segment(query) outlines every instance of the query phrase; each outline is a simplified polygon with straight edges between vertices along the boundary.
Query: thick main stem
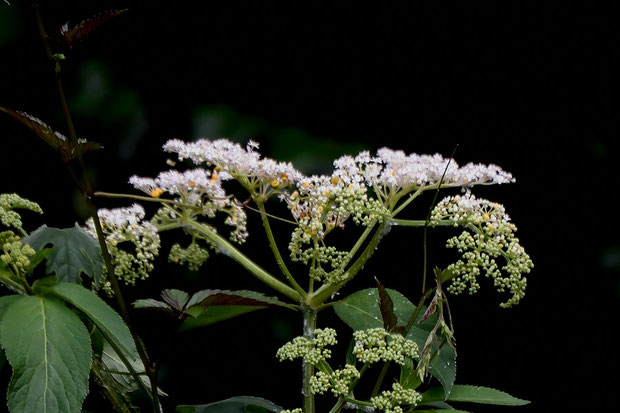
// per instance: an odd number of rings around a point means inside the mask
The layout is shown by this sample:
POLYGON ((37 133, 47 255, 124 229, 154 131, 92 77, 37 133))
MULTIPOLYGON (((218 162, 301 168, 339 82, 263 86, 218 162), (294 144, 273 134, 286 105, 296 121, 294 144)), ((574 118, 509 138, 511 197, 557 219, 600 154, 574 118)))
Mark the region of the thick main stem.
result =
MULTIPOLYGON (((314 374, 314 365, 304 359, 303 364, 303 385, 302 389, 303 399, 303 413, 315 413, 314 395, 311 389, 311 379, 314 374)), ((317 311, 309 307, 303 307, 303 318, 304 322, 303 327, 303 335, 306 339, 311 340, 314 338, 314 334, 317 322, 317 311)))

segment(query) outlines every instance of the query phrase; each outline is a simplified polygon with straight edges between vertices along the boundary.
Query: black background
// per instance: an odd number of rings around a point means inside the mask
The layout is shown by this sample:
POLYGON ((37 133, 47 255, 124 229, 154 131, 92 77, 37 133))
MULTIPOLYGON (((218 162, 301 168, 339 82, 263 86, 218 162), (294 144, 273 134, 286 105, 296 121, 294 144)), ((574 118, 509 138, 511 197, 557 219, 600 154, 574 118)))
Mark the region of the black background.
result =
MULTIPOLYGON (((519 237, 535 263, 525 299, 515 309, 503 310, 491 285, 483 283, 481 294, 451 299, 459 355, 457 383, 493 386, 533 402, 525 408, 472 408, 476 411, 538 411, 566 407, 608 408, 615 399, 620 258, 616 194, 618 158, 617 73, 612 65, 619 48, 613 10, 588 5, 494 4, 429 5, 415 2, 284 6, 274 2, 171 2, 160 5, 128 1, 56 1, 40 5, 48 31, 53 34, 67 21, 75 23, 102 10, 129 7, 129 11, 90 35, 69 53, 61 71, 79 135, 104 144, 105 149, 85 158, 97 190, 130 192, 126 179, 133 174, 152 176, 167 168, 161 146, 168 138, 221 137, 258 140, 265 155, 297 162, 309 173, 325 170, 326 161, 344 153, 387 146, 408 152, 449 154, 459 142, 455 158, 461 165, 470 162, 496 163, 516 176, 516 184, 475 189, 474 193, 503 203, 519 230, 519 237)), ((273 355, 279 346, 300 332, 301 316, 276 310, 258 312, 224 323, 178 336, 162 354, 161 386, 171 395, 165 403, 169 412, 178 403, 205 403, 241 394, 259 395, 291 409, 300 404, 300 373, 296 364, 278 362, 273 355)), ((52 150, 9 117, 0 118, 0 192, 15 192, 40 203, 47 215, 30 220, 30 230, 43 223, 63 228, 85 220, 84 208, 70 178, 52 150)), ((0 105, 34 114, 61 131, 67 132, 32 10, 22 1, 9 6, 0 4, 0 105)), ((416 301, 420 285, 422 233, 396 228, 344 295, 373 285, 372 275, 416 301)), ((150 280, 126 291, 129 299, 155 297, 161 288, 251 288, 269 292, 225 257, 214 256, 199 276, 164 264, 150 280)), ((164 317, 134 313, 153 353, 172 332, 164 317)), ((265 266, 276 271, 253 214, 247 253, 265 266)), ((437 232, 430 235, 430 265, 444 265, 442 243, 448 233, 437 232)), ((339 327, 343 343, 349 329, 327 313, 318 325, 339 327)), ((108 409, 94 391, 85 406, 94 412, 108 409)), ((409 216, 423 217, 431 199, 425 199, 409 216)), ((126 204, 104 200, 99 204, 111 207, 126 204)))

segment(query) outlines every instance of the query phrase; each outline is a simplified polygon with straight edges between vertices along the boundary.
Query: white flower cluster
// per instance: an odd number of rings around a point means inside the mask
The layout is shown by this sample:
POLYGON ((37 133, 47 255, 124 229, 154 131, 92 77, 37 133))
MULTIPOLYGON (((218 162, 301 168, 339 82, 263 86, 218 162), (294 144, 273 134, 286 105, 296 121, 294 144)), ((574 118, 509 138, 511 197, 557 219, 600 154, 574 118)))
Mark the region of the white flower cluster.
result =
POLYGON ((376 409, 381 410, 387 413, 403 413, 405 410, 400 406, 405 405, 415 407, 422 399, 421 394, 412 389, 406 389, 400 384, 395 382, 392 386, 392 391, 384 391, 378 396, 371 398, 371 402, 376 409))
POLYGON ((354 356, 363 363, 375 363, 381 361, 393 361, 402 366, 405 362, 405 356, 415 360, 419 356, 417 344, 411 340, 405 338, 399 334, 390 334, 383 328, 376 328, 372 329, 355 331, 353 336, 356 341, 353 351, 354 356))
MULTIPOLYGON (((146 279, 154 267, 152 262, 158 254, 160 246, 160 239, 157 229, 152 223, 143 221, 145 214, 144 208, 140 204, 135 204, 130 207, 113 209, 99 209, 98 214, 103 232, 106 238, 106 243, 113 260, 115 275, 129 285, 134 285, 137 279, 146 279), (133 244, 134 251, 130 252, 120 248, 120 244, 125 242, 133 244)), ((93 237, 97 236, 92 218, 87 221, 87 230, 93 237)))
POLYGON ((226 172, 212 172, 199 168, 181 172, 174 170, 162 172, 155 178, 148 178, 133 176, 128 180, 134 187, 156 198, 165 193, 175 196, 177 200, 185 205, 196 208, 199 214, 213 218, 218 210, 228 214, 225 224, 235 227, 231 235, 232 240, 239 243, 244 243, 248 235, 246 226, 247 222, 247 216, 237 200, 227 196, 225 191, 222 187, 222 181, 231 178, 226 172))
POLYGON ((514 182, 512 175, 495 165, 474 164, 470 163, 460 168, 454 160, 450 161, 438 154, 430 155, 406 154, 402 151, 383 148, 377 151, 377 157, 372 157, 369 152, 362 152, 354 158, 348 156, 338 159, 335 164, 342 174, 358 181, 363 178, 369 186, 374 187, 387 196, 385 190, 414 189, 425 186, 437 185, 446 171, 442 187, 470 186, 481 184, 498 184, 514 182))
POLYGON ((485 276, 494 278, 494 284, 500 293, 509 290, 512 296, 507 302, 499 304, 503 307, 510 307, 516 304, 524 297, 527 280, 523 275, 530 272, 533 267, 532 261, 515 236, 516 226, 512 224, 502 205, 483 199, 479 199, 468 193, 463 196, 447 197, 436 206, 431 215, 431 223, 445 220, 454 221, 455 225, 464 225, 473 232, 465 231, 458 236, 448 240, 447 247, 457 249, 463 258, 446 268, 454 277, 448 291, 457 294, 463 292, 469 283, 469 292, 473 295, 479 288, 477 277, 483 270, 485 276), (500 268, 495 260, 502 256, 506 264, 500 268), (503 276, 501 269, 508 275, 503 276))
POLYGON ((240 145, 225 139, 212 140, 202 139, 192 142, 184 142, 180 140, 174 139, 167 142, 164 146, 164 151, 178 154, 179 160, 187 158, 198 164, 205 163, 210 166, 215 166, 217 170, 228 173, 236 179, 245 184, 248 189, 254 189, 258 186, 271 187, 275 189, 297 182, 303 175, 295 169, 291 163, 280 162, 267 158, 262 158, 257 151, 259 144, 250 140, 245 149, 240 145))

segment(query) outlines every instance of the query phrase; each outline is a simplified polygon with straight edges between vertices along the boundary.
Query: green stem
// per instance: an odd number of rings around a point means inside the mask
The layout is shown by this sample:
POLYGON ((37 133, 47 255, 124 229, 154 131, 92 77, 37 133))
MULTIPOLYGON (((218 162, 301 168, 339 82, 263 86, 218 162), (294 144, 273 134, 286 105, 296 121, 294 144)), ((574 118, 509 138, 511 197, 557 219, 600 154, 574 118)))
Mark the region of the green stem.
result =
POLYGON ((275 290, 292 299, 296 302, 302 302, 302 296, 295 290, 279 280, 255 263, 244 254, 208 226, 191 220, 184 222, 188 227, 202 235, 204 238, 218 246, 219 250, 236 261, 257 278, 264 283, 268 285, 275 290))
POLYGON ((178 206, 184 208, 192 208, 192 207, 181 202, 170 200, 130 194, 112 193, 97 191, 93 195, 100 197, 113 198, 134 199, 147 202, 154 202, 158 203, 178 206))
MULTIPOLYGON (((423 186, 419 188, 414 192, 414 193, 410 195, 408 199, 401 204, 392 214, 392 216, 395 216, 401 211, 408 205, 423 192, 423 191, 428 188, 423 186)), ((398 202, 398 199, 395 201, 398 202)), ((404 196, 404 194, 400 196, 404 196)))
MULTIPOLYGON (((303 382, 302 386, 303 404, 303 413, 315 413, 314 395, 311 389, 311 379, 314 374, 314 365, 304 359, 303 364, 303 382)), ((303 318, 304 322, 303 329, 303 335, 306 339, 311 340, 314 338, 314 332, 316 328, 317 320, 317 311, 309 307, 303 307, 303 318)))
POLYGON ((443 226, 462 226, 468 224, 468 221, 445 220, 437 221, 431 221, 426 225, 427 220, 418 220, 396 219, 391 219, 389 222, 390 225, 395 226, 421 227, 430 226, 430 227, 443 226))
POLYGON ((388 361, 384 363, 382 370, 381 370, 374 387, 373 388, 370 398, 377 396, 384 379, 391 364, 391 361, 388 361))
POLYGON ((349 268, 346 273, 345 281, 337 284, 323 284, 311 297, 310 302, 313 307, 319 306, 347 283, 353 279, 373 254, 377 246, 381 240, 386 234, 386 230, 390 226, 386 223, 381 223, 364 250, 358 258, 349 268))
POLYGON ((265 210, 264 203, 260 202, 257 202, 261 215, 263 226, 268 239, 270 247, 282 273, 285 275, 289 283, 302 297, 306 297, 306 293, 300 285, 296 281, 288 269, 282 257, 278 248, 270 226, 267 214, 265 210))
POLYGON ((337 402, 334 406, 330 411, 329 413, 339 413, 341 409, 344 405, 346 402, 347 401, 343 398, 339 398, 337 402))

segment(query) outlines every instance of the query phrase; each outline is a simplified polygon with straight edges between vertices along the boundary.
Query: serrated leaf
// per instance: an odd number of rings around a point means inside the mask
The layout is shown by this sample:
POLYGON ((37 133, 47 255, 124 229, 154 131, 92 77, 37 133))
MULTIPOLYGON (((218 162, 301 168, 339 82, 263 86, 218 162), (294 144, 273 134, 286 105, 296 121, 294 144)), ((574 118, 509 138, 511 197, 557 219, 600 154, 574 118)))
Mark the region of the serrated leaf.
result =
POLYGON ((39 119, 25 112, 12 110, 4 107, 0 107, 0 111, 4 112, 23 124, 34 133, 41 138, 56 150, 59 150, 61 146, 61 142, 66 142, 67 138, 58 132, 56 132, 48 125, 39 119))
POLYGON ((171 310, 169 305, 161 301, 153 299, 139 299, 132 303, 133 307, 137 309, 157 309, 169 311, 171 310))
POLYGON ((443 400, 455 402, 467 402, 483 404, 514 406, 527 405, 529 401, 517 398, 506 393, 489 387, 465 385, 454 385, 450 394, 446 399, 443 387, 435 387, 428 390, 422 394, 422 399, 419 404, 421 405, 443 400))
POLYGON ((79 285, 70 283, 60 283, 48 289, 50 292, 71 304, 84 313, 97 327, 101 332, 104 337, 114 349, 139 385, 143 385, 130 361, 139 357, 135 343, 127 326, 118 314, 107 304, 93 292, 79 285))
MULTIPOLYGON (((101 357, 101 361, 105 369, 105 372, 109 374, 111 378, 118 383, 125 393, 129 393, 139 389, 138 385, 130 374, 130 372, 116 352, 108 342, 104 340, 101 357)), ((139 357, 137 357, 130 360, 129 361, 135 372, 137 372, 144 386, 149 386, 149 380, 147 376, 144 372, 144 367, 139 357)), ((158 388, 158 394, 162 396, 167 396, 167 394, 158 388)))
MULTIPOLYGON (((355 331, 383 327, 383 323, 379 306, 379 293, 377 289, 366 289, 354 293, 334 304, 333 309, 339 317, 355 331)), ((450 346, 444 344, 439 352, 431 359, 429 371, 444 387, 448 394, 454 382, 456 373, 456 354, 450 346)), ((386 289, 393 303, 393 311, 397 318, 397 326, 405 326, 415 310, 415 306, 405 297, 395 290, 386 289)), ((437 320, 436 314, 419 323, 420 315, 418 317, 406 337, 412 340, 422 349, 437 320)), ((420 313, 424 314, 424 307, 420 313)), ((436 344, 433 349, 436 350, 436 344)))
POLYGON ((379 305, 380 311, 382 318, 384 327, 386 331, 391 332, 394 327, 396 327, 397 322, 397 318, 394 312, 394 307, 393 302, 389 295, 383 286, 375 276, 379 298, 379 305))
POLYGON ((76 25, 71 28, 68 27, 68 23, 61 28, 61 33, 67 44, 71 47, 75 42, 80 40, 85 36, 103 24, 124 12, 125 12, 129 9, 122 9, 120 10, 112 10, 104 12, 85 20, 76 25))
POLYGON ((161 295, 164 300, 169 306, 178 311, 181 312, 183 311, 189 299, 189 295, 185 292, 180 290, 174 289, 167 289, 162 291, 161 295))
POLYGON ((180 332, 209 325, 255 311, 267 308, 263 306, 214 306, 212 307, 208 307, 204 313, 196 317, 185 318, 179 329, 180 332))
MULTIPOLYGON (((75 149, 75 145, 59 132, 55 131, 47 124, 41 120, 25 112, 12 110, 0 106, 0 110, 6 113, 27 127, 32 132, 38 136, 60 153, 65 163, 78 157, 75 149)), ((78 139, 78 149, 82 154, 103 148, 100 144, 82 139, 78 139)))
POLYGON ((8 406, 12 413, 27 412, 80 412, 83 401, 88 391, 88 380, 91 363, 91 350, 89 336, 79 317, 63 304, 45 297, 35 296, 21 296, 6 307, 0 323, 0 342, 5 349, 7 358, 13 369, 13 373, 8 390, 8 406))
POLYGON ((103 263, 98 242, 76 224, 75 227, 61 229, 48 227, 44 224, 21 241, 39 251, 49 244, 54 246, 53 251, 46 257, 48 274, 54 273, 60 282, 81 283, 81 272, 92 278, 97 285, 100 281, 103 267, 103 263))
POLYGON ((221 290, 202 290, 192 295, 187 303, 184 312, 193 317, 185 319, 180 328, 181 331, 204 326, 228 319, 250 312, 270 307, 275 307, 280 306, 290 308, 290 305, 283 302, 274 297, 269 297, 257 292, 244 290, 237 291, 221 290))
POLYGON ((238 396, 213 403, 202 405, 183 405, 177 406, 176 411, 178 413, 265 413, 280 413, 283 409, 283 408, 267 400, 261 398, 249 396, 238 396))

